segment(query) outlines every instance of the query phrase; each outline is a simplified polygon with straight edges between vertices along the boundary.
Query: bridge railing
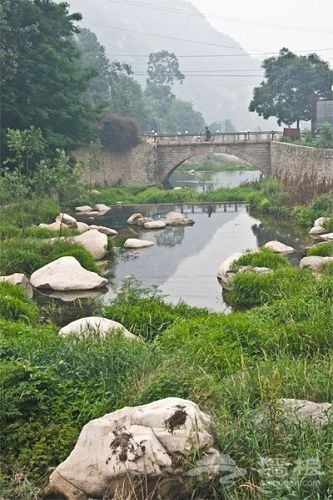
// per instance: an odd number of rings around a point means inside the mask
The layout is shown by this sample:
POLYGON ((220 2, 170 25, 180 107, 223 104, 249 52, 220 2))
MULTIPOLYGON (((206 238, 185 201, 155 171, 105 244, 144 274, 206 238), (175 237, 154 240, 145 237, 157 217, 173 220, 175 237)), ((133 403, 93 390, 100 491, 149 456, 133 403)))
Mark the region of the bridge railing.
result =
POLYGON ((185 133, 171 134, 167 134, 147 133, 143 135, 143 140, 148 143, 156 143, 164 145, 187 144, 197 144, 204 143, 208 144, 213 143, 221 144, 225 143, 250 142, 262 142, 274 140, 278 140, 284 134, 279 131, 262 131, 258 132, 244 131, 246 132, 226 133, 212 133, 208 141, 204 133, 192 134, 185 133))

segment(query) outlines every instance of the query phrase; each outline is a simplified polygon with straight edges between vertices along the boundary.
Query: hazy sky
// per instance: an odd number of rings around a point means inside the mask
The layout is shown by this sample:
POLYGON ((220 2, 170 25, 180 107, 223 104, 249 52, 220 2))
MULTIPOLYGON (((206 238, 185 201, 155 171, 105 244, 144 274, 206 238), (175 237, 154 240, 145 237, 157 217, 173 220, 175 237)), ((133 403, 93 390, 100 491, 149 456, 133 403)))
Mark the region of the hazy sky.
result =
POLYGON ((261 53, 268 52, 277 52, 284 46, 295 52, 302 51, 315 52, 319 54, 333 66, 333 0, 280 0, 276 1, 262 0, 190 0, 207 18, 212 26, 235 39, 246 51, 261 59, 270 56, 261 53))

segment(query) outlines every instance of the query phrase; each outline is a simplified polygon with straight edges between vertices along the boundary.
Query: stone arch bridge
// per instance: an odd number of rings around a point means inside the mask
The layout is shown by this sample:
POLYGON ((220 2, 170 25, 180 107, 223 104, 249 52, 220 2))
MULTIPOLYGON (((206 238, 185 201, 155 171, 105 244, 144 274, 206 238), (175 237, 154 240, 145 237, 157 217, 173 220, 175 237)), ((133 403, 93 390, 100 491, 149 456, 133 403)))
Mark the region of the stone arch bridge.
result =
MULTIPOLYGON (((303 202, 316 194, 333 190, 333 149, 319 149, 292 144, 279 141, 282 132, 248 132, 217 134, 213 134, 209 141, 204 141, 204 136, 187 134, 177 135, 160 135, 150 134, 143 136, 139 145, 129 151, 121 153, 109 152, 106 148, 99 160, 100 167, 93 172, 87 168, 82 177, 83 181, 97 186, 118 184, 147 186, 154 185, 160 185, 167 182, 172 173, 181 163, 194 156, 210 153, 223 153, 232 155, 249 162, 258 168, 265 176, 270 175, 280 180, 295 200, 303 202)), ((85 149, 77 152, 77 156, 83 160, 89 158, 89 151, 85 149)), ((89 159, 85 164, 89 165, 89 159)))
POLYGON ((208 142, 202 135, 169 135, 157 136, 151 135, 145 136, 145 142, 156 146, 156 159, 154 167, 155 177, 160 183, 168 180, 174 170, 183 162, 195 156, 211 153, 223 153, 233 155, 256 166, 262 173, 266 175, 270 173, 271 159, 270 145, 272 140, 280 135, 278 132, 243 132, 245 133, 213 134, 208 142))

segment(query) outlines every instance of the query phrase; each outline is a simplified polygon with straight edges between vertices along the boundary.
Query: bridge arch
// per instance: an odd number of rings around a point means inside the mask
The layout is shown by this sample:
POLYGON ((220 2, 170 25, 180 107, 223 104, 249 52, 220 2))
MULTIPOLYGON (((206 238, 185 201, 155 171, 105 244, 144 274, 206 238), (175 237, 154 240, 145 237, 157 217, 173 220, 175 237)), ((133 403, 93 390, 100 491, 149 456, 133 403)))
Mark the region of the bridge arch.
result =
POLYGON ((158 176, 161 182, 167 182, 174 171, 185 161, 195 156, 204 155, 210 153, 222 153, 235 156, 254 165, 260 171, 265 175, 270 174, 270 142, 251 143, 223 144, 187 144, 171 145, 165 146, 161 144, 157 145, 158 172, 158 176))

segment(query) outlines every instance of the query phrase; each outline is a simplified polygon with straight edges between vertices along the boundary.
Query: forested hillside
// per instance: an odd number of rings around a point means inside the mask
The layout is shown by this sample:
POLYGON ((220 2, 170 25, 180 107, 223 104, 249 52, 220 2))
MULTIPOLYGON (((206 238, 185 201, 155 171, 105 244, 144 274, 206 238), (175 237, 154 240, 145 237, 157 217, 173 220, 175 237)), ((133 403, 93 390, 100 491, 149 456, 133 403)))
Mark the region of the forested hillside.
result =
POLYGON ((192 103, 195 109, 202 113, 207 123, 223 121, 230 118, 238 129, 245 129, 257 126, 267 127, 268 123, 248 111, 248 107, 254 86, 258 85, 261 80, 260 63, 249 56, 233 39, 213 29, 205 18, 191 3, 180 0, 171 0, 166 2, 151 0, 137 1, 99 0, 97 9, 95 0, 70 0, 70 10, 83 14, 82 26, 88 28, 96 34, 100 43, 105 47, 107 57, 111 60, 129 63, 134 71, 134 77, 143 85, 147 77, 147 62, 149 53, 165 50, 175 53, 179 61, 180 69, 185 75, 184 83, 173 86, 176 96, 192 103))

